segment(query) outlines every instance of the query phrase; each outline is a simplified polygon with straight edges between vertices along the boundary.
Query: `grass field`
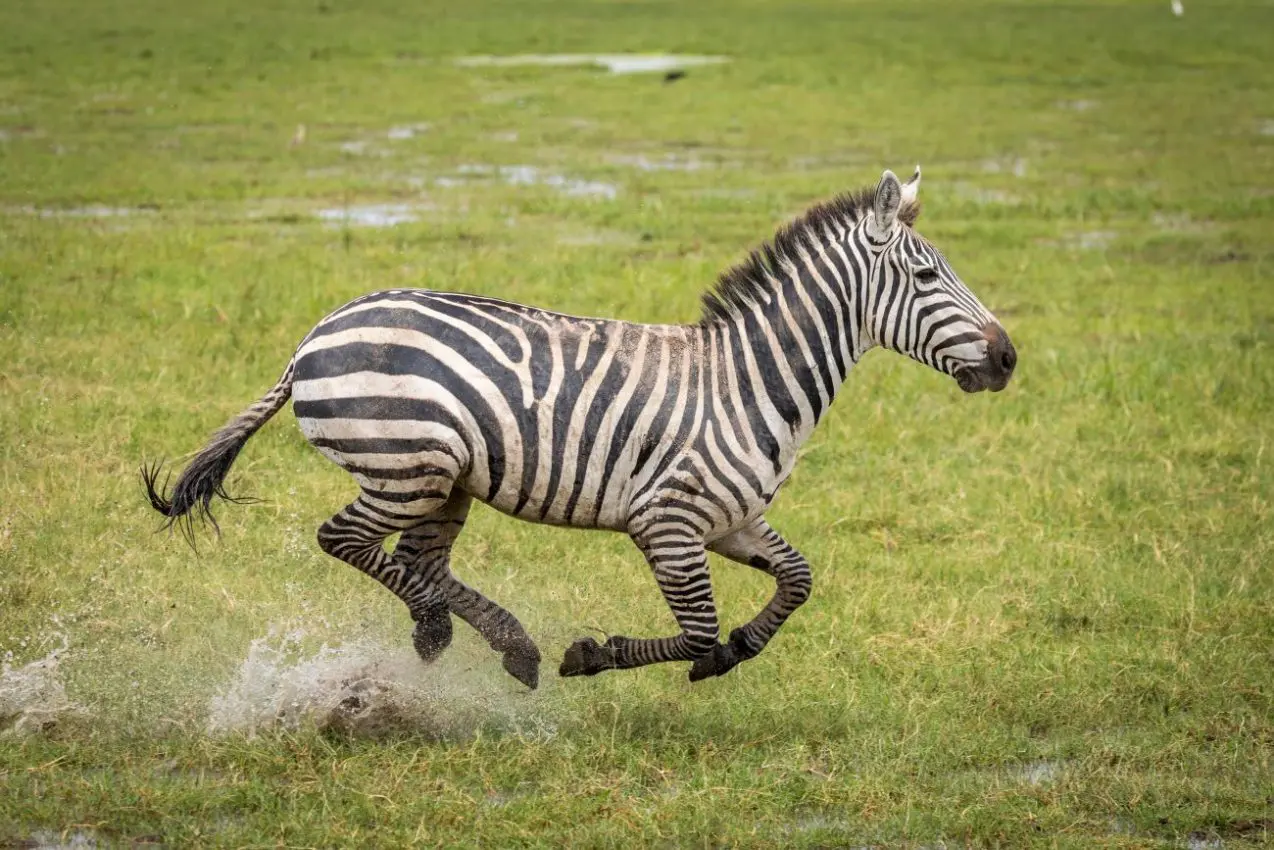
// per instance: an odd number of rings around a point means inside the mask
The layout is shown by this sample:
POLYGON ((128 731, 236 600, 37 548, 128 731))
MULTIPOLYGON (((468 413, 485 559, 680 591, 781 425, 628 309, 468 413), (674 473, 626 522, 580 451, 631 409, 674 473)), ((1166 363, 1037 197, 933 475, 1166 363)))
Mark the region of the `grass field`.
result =
MULTIPOLYGON (((1179 19, 1165 2, 542 3, 226 2, 7 0, 0 8, 0 648, 0 846, 156 842, 177 846, 544 846, 1243 847, 1274 844, 1274 178, 1274 6, 1190 0, 1179 19), (694 321, 699 295, 718 274, 810 203, 919 163, 926 169, 920 226, 1013 335, 1021 361, 1008 392, 965 397, 951 380, 888 353, 870 353, 810 445, 769 517, 815 566, 815 594, 762 656, 725 677, 690 686, 684 664, 561 681, 554 670, 568 642, 586 633, 670 634, 674 625, 638 553, 622 537, 540 528, 477 509, 455 554, 456 571, 518 614, 547 655, 540 690, 526 692, 473 633, 460 627, 449 655, 427 669, 411 655, 408 614, 386 591, 317 550, 313 530, 352 496, 353 481, 307 446, 287 412, 248 443, 229 485, 265 502, 221 509, 222 538, 201 537, 198 554, 157 529, 135 473, 142 460, 184 455, 272 384, 298 341, 324 312, 374 288, 417 286, 485 293, 573 312, 659 322, 694 321), (670 52, 731 57, 675 79, 586 67, 461 67, 453 58, 471 54, 670 52)), ((752 616, 771 591, 761 575, 714 561, 714 582, 727 629, 752 616)))

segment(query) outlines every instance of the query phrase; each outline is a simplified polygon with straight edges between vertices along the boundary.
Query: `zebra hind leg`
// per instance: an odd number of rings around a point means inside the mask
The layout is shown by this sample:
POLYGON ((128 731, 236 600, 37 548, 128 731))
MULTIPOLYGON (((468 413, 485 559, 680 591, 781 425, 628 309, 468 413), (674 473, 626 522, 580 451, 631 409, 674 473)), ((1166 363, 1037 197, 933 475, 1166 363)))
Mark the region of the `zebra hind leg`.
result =
POLYGON ((801 554, 760 518, 751 525, 710 544, 709 549, 734 561, 754 567, 776 578, 775 594, 752 621, 731 631, 728 642, 715 645, 712 651, 696 661, 688 675, 692 682, 727 673, 741 662, 757 656, 794 611, 808 599, 812 584, 812 578, 808 563, 801 554))
POLYGON ((712 652, 717 643, 718 623, 701 535, 692 526, 670 523, 659 523, 634 534, 633 538, 651 565, 657 582, 682 631, 674 637, 647 639, 612 636, 602 645, 591 637, 579 639, 568 648, 559 671, 562 676, 593 675, 607 669, 623 669, 670 661, 692 661, 712 652))
POLYGON ((464 525, 471 503, 470 495, 455 488, 445 505, 435 514, 403 534, 394 552, 395 559, 410 565, 428 584, 441 590, 451 611, 480 633, 492 648, 502 655, 504 669, 519 681, 533 689, 537 687, 541 656, 539 650, 518 620, 508 611, 456 578, 450 568, 450 552, 464 525))
POLYGON ((384 509, 364 494, 320 526, 318 542, 323 551, 355 567, 378 581, 405 603, 414 621, 413 644, 418 655, 427 663, 436 659, 452 640, 452 626, 446 597, 440 589, 400 559, 390 556, 382 546, 391 534, 413 528, 445 503, 445 497, 412 503, 420 508, 410 513, 384 509))

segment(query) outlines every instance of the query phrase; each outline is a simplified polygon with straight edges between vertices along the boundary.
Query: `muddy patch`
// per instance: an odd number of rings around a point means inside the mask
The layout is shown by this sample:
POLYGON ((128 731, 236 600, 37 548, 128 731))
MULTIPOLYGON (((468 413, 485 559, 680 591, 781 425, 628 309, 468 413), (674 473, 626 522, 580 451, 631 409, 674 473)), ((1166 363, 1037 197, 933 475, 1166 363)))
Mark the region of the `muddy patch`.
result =
POLYGON ((691 68, 721 64, 730 61, 730 57, 722 56, 666 54, 522 54, 501 56, 493 55, 476 55, 459 57, 455 61, 460 67, 475 68, 493 67, 498 68, 531 66, 546 67, 592 67, 604 69, 614 74, 665 73, 691 68))

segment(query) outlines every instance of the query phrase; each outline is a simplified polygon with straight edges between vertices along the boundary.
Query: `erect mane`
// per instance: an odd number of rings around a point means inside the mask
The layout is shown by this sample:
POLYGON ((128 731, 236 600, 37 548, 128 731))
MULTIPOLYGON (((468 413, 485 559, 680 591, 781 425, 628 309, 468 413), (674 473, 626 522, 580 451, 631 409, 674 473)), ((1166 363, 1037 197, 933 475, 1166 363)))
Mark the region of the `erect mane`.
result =
MULTIPOLYGON (((702 295, 701 325, 706 325, 720 319, 727 319, 740 310, 746 310, 765 300, 777 285, 777 273, 785 262, 795 260, 803 249, 812 250, 820 243, 826 230, 849 227, 861 220, 872 208, 876 190, 874 186, 842 194, 830 200, 816 204, 796 219, 779 229, 772 239, 751 252, 747 259, 724 272, 713 287, 702 295)), ((920 203, 903 204, 898 214, 899 221, 912 227, 920 214, 920 203)))

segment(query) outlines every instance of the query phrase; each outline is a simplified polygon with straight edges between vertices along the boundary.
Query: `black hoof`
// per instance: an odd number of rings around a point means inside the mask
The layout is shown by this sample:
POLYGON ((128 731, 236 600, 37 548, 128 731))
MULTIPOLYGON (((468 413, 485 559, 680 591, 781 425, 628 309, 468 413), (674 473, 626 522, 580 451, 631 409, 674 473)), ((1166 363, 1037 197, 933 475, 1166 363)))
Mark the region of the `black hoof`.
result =
POLYGON ((538 670, 541 659, 540 653, 534 645, 507 650, 503 655, 503 666, 506 671, 520 682, 533 690, 538 687, 538 670))
POLYGON ((559 675, 563 677, 585 675, 592 676, 604 670, 616 668, 616 638, 610 638, 605 645, 600 645, 591 637, 576 640, 567 650, 559 670, 559 675))
POLYGON ((432 663, 451 643, 453 631, 450 615, 445 612, 417 622, 413 632, 413 645, 419 657, 426 663, 432 663))
POLYGON ((718 644, 707 654, 695 660, 689 674, 689 680, 694 683, 711 677, 724 675, 744 660, 752 657, 756 654, 749 650, 743 639, 741 631, 737 629, 732 632, 728 643, 718 644))
POLYGON ((689 674, 689 681, 696 682, 711 677, 723 675, 739 663, 739 659, 729 644, 716 644, 710 652, 694 661, 689 674))

